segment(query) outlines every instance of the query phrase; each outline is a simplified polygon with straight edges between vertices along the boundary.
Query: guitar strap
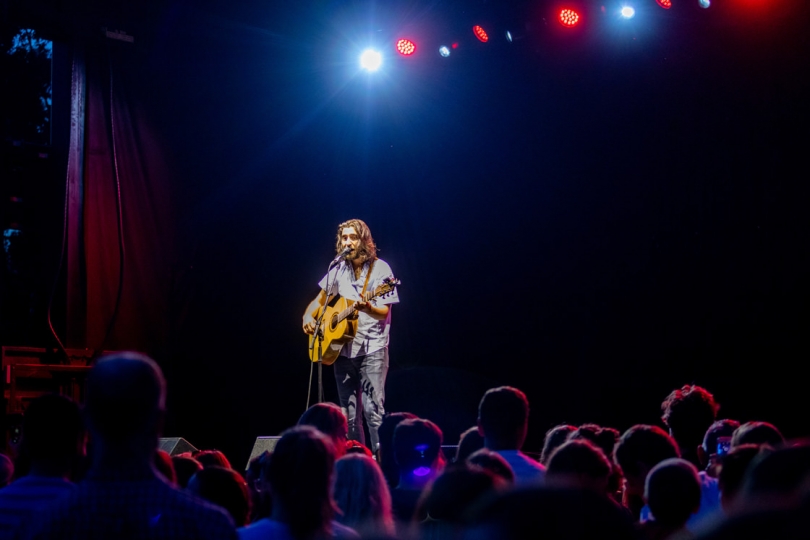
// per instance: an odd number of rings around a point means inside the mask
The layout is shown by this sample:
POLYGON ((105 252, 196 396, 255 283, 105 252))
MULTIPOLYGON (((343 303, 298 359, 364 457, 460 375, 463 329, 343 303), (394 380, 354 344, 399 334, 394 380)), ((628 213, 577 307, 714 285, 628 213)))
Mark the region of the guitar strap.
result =
POLYGON ((361 298, 363 298, 367 288, 374 264, 376 260, 377 259, 375 259, 371 261, 371 262, 368 269, 367 274, 365 281, 364 286, 361 292, 361 298))

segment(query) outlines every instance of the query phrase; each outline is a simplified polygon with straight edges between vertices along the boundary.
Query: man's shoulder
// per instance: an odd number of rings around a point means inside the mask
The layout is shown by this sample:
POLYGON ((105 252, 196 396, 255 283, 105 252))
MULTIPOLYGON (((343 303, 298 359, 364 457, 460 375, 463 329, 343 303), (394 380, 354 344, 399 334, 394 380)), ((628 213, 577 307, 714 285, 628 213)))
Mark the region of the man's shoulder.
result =
MULTIPOLYGON (((201 538, 235 538, 235 530, 232 520, 225 511, 187 492, 175 488, 158 479, 146 481, 124 482, 102 482, 86 480, 78 484, 75 490, 48 510, 36 524, 31 524, 36 538, 66 538, 87 532, 97 536, 115 532, 119 523, 126 522, 140 524, 147 516, 149 528, 154 533, 154 538, 172 537, 201 538)), ((133 538, 140 537, 143 530, 132 531, 133 538)))

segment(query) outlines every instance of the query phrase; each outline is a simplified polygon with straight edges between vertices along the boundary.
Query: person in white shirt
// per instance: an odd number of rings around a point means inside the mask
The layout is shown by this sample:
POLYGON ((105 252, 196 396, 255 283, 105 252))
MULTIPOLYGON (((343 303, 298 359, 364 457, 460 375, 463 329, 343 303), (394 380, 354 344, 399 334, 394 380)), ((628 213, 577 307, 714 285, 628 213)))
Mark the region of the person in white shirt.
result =
POLYGON ((352 219, 338 225, 336 248, 340 262, 319 281, 321 292, 308 306, 303 317, 303 331, 310 335, 314 333, 319 310, 336 294, 354 303, 358 310, 357 329, 354 338, 343 346, 334 366, 341 409, 347 417, 349 430, 348 438, 366 444, 362 423, 365 416, 370 436, 370 447, 375 453, 378 449, 378 430, 384 416, 385 384, 389 363, 388 348, 391 319, 391 306, 399 301, 397 292, 395 288, 387 295, 364 302, 362 294, 373 291, 392 275, 390 266, 376 256, 376 246, 368 226, 361 219, 352 219))

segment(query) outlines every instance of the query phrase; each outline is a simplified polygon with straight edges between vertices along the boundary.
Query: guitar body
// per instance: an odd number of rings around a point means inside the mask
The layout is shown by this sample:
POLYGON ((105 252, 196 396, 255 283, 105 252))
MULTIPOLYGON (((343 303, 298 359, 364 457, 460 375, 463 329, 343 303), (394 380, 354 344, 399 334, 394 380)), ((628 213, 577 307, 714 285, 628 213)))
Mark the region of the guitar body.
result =
MULTIPOLYGON (((317 321, 324 312, 323 323, 320 330, 323 336, 322 341, 314 335, 309 338, 309 357, 312 362, 317 362, 320 357, 323 364, 330 365, 336 361, 344 345, 353 340, 357 333, 358 315, 355 306, 356 302, 336 295, 328 299, 325 306, 318 309, 314 314, 317 321)), ((392 293, 394 289, 400 282, 391 275, 383 281, 374 291, 364 293, 363 298, 367 301, 380 297, 384 297, 392 293)))
POLYGON ((322 364, 331 365, 336 361, 344 345, 354 339, 357 329, 357 316, 340 319, 339 314, 349 309, 354 302, 341 297, 335 297, 332 301, 318 311, 316 319, 321 315, 322 309, 326 310, 322 328, 323 338, 322 342, 314 336, 310 337, 309 357, 312 362, 318 362, 318 349, 322 344, 322 364))

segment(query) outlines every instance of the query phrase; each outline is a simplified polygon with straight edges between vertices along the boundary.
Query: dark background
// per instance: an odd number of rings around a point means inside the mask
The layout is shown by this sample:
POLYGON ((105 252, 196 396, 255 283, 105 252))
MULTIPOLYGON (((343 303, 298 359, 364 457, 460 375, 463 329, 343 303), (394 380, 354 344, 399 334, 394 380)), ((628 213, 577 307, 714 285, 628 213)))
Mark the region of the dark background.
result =
MULTIPOLYGON (((614 16, 618 3, 579 2, 584 21, 571 31, 556 23, 552 2, 207 2, 164 1, 132 5, 112 2, 38 3, 41 15, 10 22, 38 24, 59 43, 101 21, 136 36, 125 66, 127 91, 136 94, 170 165, 164 182, 173 196, 172 235, 177 237, 169 315, 162 345, 117 344, 150 352, 162 365, 169 381, 170 413, 167 435, 182 436, 199 447, 219 447, 241 466, 257 435, 274 435, 294 423, 305 407, 310 369, 300 316, 333 254, 337 223, 358 216, 370 225, 382 256, 402 281, 393 317, 387 410, 408 410, 438 422, 450 444, 475 421, 477 403, 486 388, 509 383, 527 392, 532 408, 528 450, 539 450, 545 430, 560 422, 593 422, 625 429, 635 423, 660 423, 660 403, 672 389, 693 382, 714 391, 724 417, 773 421, 789 436, 810 435, 805 416, 808 307, 808 69, 808 7, 800 1, 715 0, 707 11, 686 0, 665 11, 650 0, 636 3, 636 18, 622 22, 614 16), (385 65, 373 75, 357 72, 357 55, 370 42, 385 49, 385 65), (417 42, 417 54, 407 59, 392 53, 392 42, 403 35, 417 42), (488 28, 490 43, 478 43, 469 30, 476 23, 488 28), (437 48, 457 41, 450 59, 438 57, 437 48), (511 44, 501 37, 508 28, 516 38, 511 44), (65 13, 77 24, 64 31, 65 13)), ((3 344, 46 345, 47 333, 29 332, 31 344, 6 331, 3 344)), ((40 220, 44 239, 61 236, 59 216, 40 220)), ((63 190, 58 166, 48 186, 57 201, 63 190)), ((337 399, 330 367, 324 370, 327 399, 337 399)))

